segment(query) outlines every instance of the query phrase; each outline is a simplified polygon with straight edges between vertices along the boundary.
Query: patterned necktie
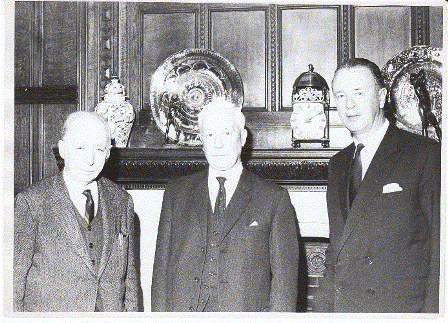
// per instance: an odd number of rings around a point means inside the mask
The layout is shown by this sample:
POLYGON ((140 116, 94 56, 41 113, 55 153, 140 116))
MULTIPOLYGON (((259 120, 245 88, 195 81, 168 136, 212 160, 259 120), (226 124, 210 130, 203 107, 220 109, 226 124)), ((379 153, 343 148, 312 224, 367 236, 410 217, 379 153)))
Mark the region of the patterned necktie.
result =
POLYGON ((356 149, 353 161, 352 161, 350 178, 349 187, 349 198, 350 208, 351 206, 353 201, 356 195, 360 185, 362 181, 362 167, 361 154, 360 156, 361 151, 364 147, 363 143, 359 143, 356 148, 356 149))
POLYGON ((89 223, 91 223, 94 217, 94 202, 91 193, 92 192, 88 189, 87 189, 83 191, 83 195, 85 195, 87 199, 86 198, 85 215, 87 219, 88 217, 89 223))
POLYGON ((218 180, 219 184, 219 189, 215 204, 215 209, 214 211, 215 215, 219 217, 222 216, 226 207, 226 193, 224 183, 226 179, 227 178, 221 177, 217 177, 216 179, 218 180))

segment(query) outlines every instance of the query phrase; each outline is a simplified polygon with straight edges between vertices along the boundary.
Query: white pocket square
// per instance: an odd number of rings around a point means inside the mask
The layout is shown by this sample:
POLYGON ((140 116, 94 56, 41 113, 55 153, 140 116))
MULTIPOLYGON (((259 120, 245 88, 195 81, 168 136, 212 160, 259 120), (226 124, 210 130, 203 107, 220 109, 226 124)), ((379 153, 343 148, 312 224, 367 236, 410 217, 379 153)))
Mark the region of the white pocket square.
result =
POLYGON ((258 226, 258 222, 257 221, 253 221, 249 226, 249 227, 258 226))
POLYGON ((387 193, 398 192, 403 190, 398 183, 390 183, 383 186, 383 190, 382 192, 383 194, 387 193))

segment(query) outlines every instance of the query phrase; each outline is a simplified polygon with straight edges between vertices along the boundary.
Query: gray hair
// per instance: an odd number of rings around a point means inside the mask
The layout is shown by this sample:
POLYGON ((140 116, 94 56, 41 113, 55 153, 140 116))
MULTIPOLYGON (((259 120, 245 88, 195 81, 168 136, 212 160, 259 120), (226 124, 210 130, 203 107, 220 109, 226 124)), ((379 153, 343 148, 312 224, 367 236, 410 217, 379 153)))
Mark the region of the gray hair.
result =
POLYGON ((231 116, 232 120, 241 132, 245 127, 245 117, 240 108, 228 101, 222 97, 216 97, 210 102, 204 106, 198 115, 198 124, 200 132, 206 121, 213 117, 215 117, 210 120, 219 120, 219 117, 226 115, 231 116))
POLYGON ((68 132, 73 127, 72 125, 76 120, 80 119, 84 119, 87 121, 91 121, 95 120, 99 122, 104 125, 104 130, 106 134, 108 140, 107 141, 109 144, 111 141, 111 131, 106 119, 100 115, 95 112, 83 111, 75 111, 77 112, 70 113, 67 117, 63 125, 61 134, 61 138, 63 141, 68 132))

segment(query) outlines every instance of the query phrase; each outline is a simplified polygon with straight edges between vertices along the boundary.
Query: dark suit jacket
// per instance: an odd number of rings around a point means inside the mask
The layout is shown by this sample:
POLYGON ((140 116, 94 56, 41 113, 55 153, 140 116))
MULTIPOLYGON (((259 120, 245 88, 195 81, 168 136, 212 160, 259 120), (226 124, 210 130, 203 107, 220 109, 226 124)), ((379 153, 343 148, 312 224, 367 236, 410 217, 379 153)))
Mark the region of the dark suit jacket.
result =
POLYGON ((434 141, 399 129, 391 124, 366 173, 352 207, 348 210, 346 199, 348 170, 354 151, 353 143, 330 159, 327 198, 330 232, 330 245, 327 251, 326 275, 314 299, 314 309, 325 312, 438 312, 440 220, 440 145, 434 141), (396 182, 402 190, 383 194, 383 186, 396 182), (344 211, 347 215, 345 226, 343 219, 344 211))
MULTIPOLYGON (((218 263, 218 297, 220 311, 295 311, 297 304, 298 263, 299 259, 298 242, 299 233, 294 210, 287 191, 277 185, 270 183, 244 169, 240 180, 226 211, 233 215, 225 225, 224 234, 221 242, 218 263), (250 226, 255 220, 259 225, 250 226)), ((197 308, 200 284, 193 278, 200 277, 204 258, 202 248, 206 248, 207 212, 210 204, 207 181, 207 170, 180 179, 167 186, 164 197, 159 226, 151 292, 152 311, 188 311, 197 308)))
POLYGON ((103 249, 98 273, 93 270, 86 244, 80 230, 74 205, 71 201, 61 173, 43 180, 16 196, 15 203, 14 226, 14 279, 13 284, 14 292, 13 301, 14 311, 94 311, 97 292, 101 293, 102 303, 105 311, 137 311, 137 300, 138 282, 135 268, 134 239, 134 215, 132 199, 128 193, 104 177, 98 180, 99 203, 102 209, 103 225, 103 249))

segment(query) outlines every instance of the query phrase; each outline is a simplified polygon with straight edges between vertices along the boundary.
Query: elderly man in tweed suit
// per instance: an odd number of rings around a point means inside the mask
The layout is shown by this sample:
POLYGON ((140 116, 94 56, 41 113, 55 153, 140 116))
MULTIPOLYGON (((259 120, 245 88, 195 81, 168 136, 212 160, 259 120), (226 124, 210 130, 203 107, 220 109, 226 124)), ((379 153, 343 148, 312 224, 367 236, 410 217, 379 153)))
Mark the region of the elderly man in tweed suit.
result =
POLYGON ((139 288, 135 265, 134 242, 134 218, 133 203, 129 194, 106 178, 98 177, 109 155, 110 147, 110 133, 106 120, 92 112, 76 112, 68 116, 64 126, 62 138, 59 142, 59 152, 64 161, 64 171, 54 176, 43 180, 17 195, 15 202, 14 229, 14 255, 13 306, 15 311, 138 311, 137 298, 139 288))

